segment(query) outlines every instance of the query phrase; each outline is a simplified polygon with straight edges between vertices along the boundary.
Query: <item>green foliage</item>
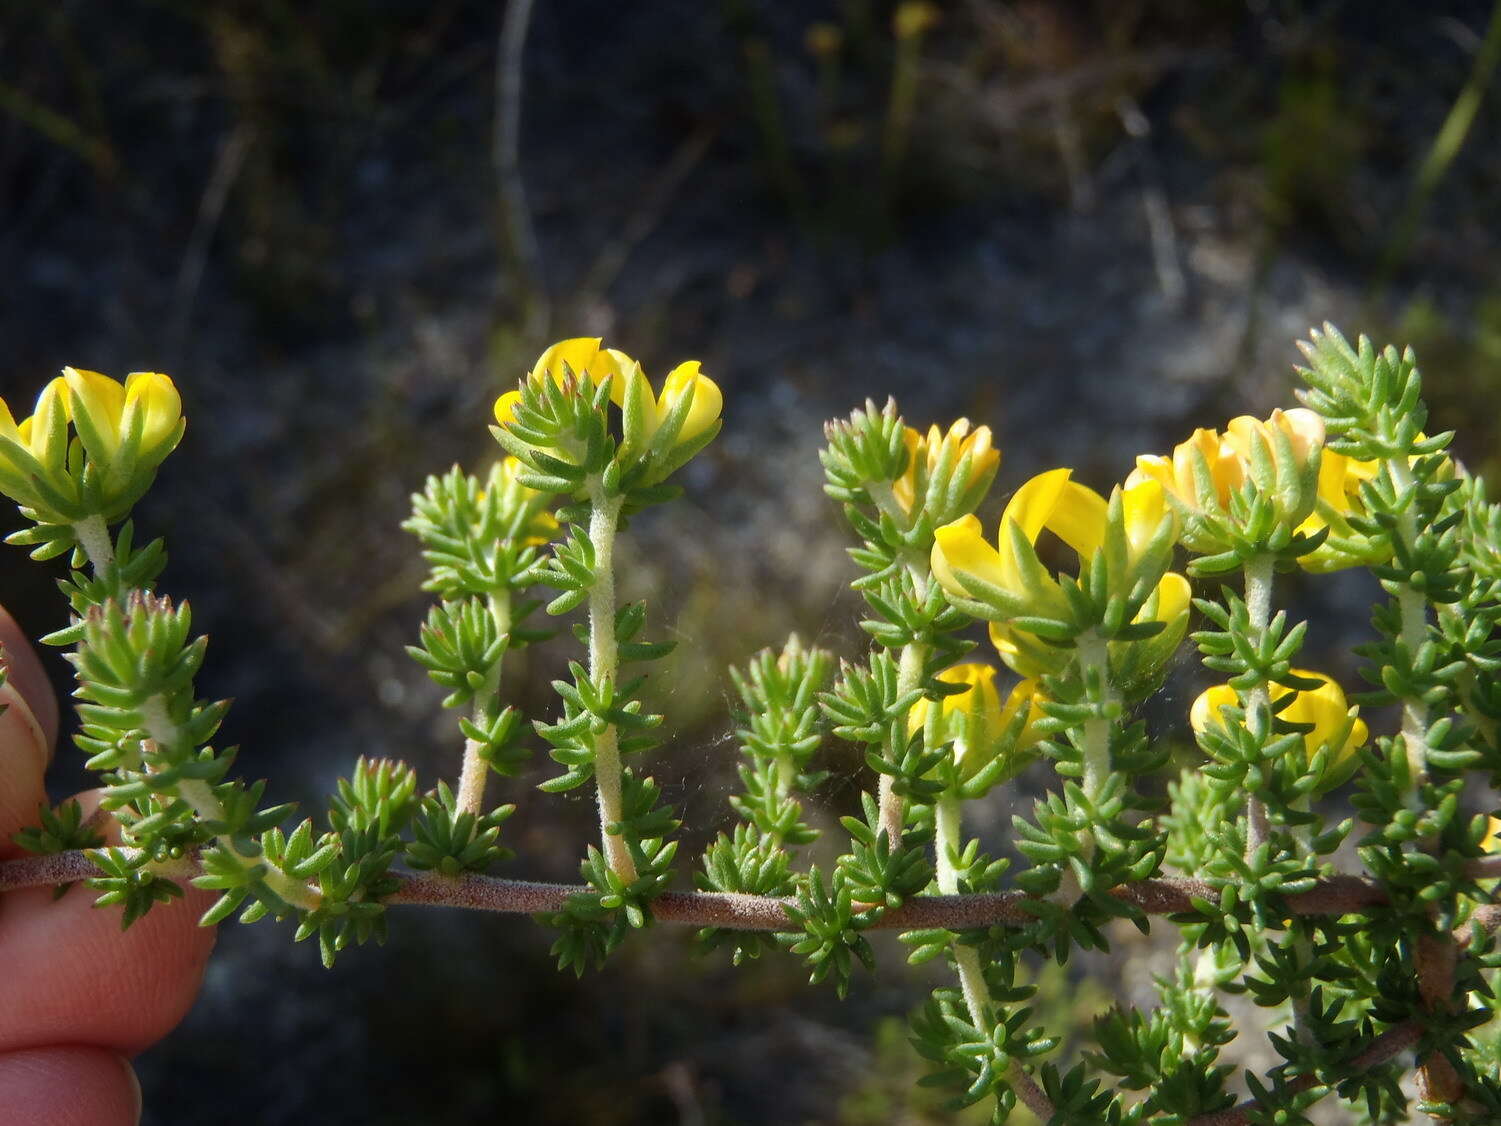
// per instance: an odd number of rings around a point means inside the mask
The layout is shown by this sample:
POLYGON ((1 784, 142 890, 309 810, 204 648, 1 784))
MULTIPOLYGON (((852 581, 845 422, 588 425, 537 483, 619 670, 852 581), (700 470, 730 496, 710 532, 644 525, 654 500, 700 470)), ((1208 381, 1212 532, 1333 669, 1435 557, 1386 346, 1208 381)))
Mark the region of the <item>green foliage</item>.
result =
MULTIPOLYGON (((230 773, 236 752, 213 745, 228 704, 198 699, 194 683, 207 649, 187 609, 153 592, 166 558, 159 540, 137 549, 128 522, 113 535, 98 513, 62 524, 41 513, 17 541, 45 556, 76 548, 63 587, 75 619, 49 640, 73 646, 83 750, 122 838, 110 848, 70 802, 15 838, 37 854, 86 851, 98 871, 86 881, 127 926, 192 883, 219 893, 202 921, 285 919, 331 963, 345 947, 386 937, 387 901, 510 889, 546 903, 559 967, 581 973, 606 961, 632 931, 704 906, 700 944, 743 960, 786 948, 842 997, 877 956, 869 931, 901 924, 909 963, 950 966, 959 986, 937 988, 911 1022, 912 1043, 955 1108, 984 1103, 1000 1123, 1022 1102, 1060 1124, 1189 1123, 1233 1106, 1226 992, 1286 1019, 1269 1035, 1278 1066, 1248 1080, 1255 1121, 1301 1123, 1315 1100, 1334 1092, 1372 1123, 1398 1123, 1410 1111, 1385 1036, 1416 1052, 1429 1112, 1463 1124, 1501 1116, 1492 815, 1481 787, 1501 783, 1501 508, 1447 453, 1448 435, 1428 437, 1415 360, 1324 330, 1307 347, 1305 411, 1239 429, 1211 466, 1202 441, 1138 493, 1091 496, 1049 526, 1082 555, 1077 575, 1054 576, 1036 555, 1036 512, 1006 526, 972 566, 934 557, 987 494, 999 463, 986 429, 911 430, 890 401, 827 426, 826 483, 851 527, 869 652, 843 660, 793 639, 733 670, 742 790, 729 799, 738 821, 703 853, 695 896, 671 896, 680 823, 657 783, 633 769, 664 721, 645 707, 642 669, 672 649, 647 637, 645 603, 615 604, 615 542, 628 515, 673 494, 664 479, 718 432, 718 390, 684 364, 656 399, 637 365, 610 352, 608 373, 542 366, 497 405, 498 441, 517 461, 429 479, 404 526, 418 538, 436 598, 411 653, 463 714, 460 781, 420 793, 409 765, 361 759, 336 788, 322 830, 230 773), (1103 1012, 1082 1050, 1042 1028, 1027 961, 1110 947, 1111 927, 1168 913, 1184 941, 1174 975, 1156 979, 1156 1007, 1103 1012), (549 794, 595 783, 600 826, 571 894, 487 877, 510 853, 499 837, 515 806, 485 801, 489 773, 516 774, 535 732, 562 770, 538 787, 549 794), (1401 727, 1373 739, 1332 680, 1296 667, 1310 629, 1271 605, 1277 570, 1365 565, 1385 592, 1361 649, 1367 705, 1391 705, 1401 727), (1174 744, 1152 735, 1138 705, 1154 693, 1186 630, 1188 586, 1171 568, 1181 546, 1191 575, 1242 575, 1243 586, 1194 599, 1204 626, 1192 635, 1206 667, 1226 680, 1192 708, 1193 732, 1205 758, 1160 787, 1174 744), (540 605, 536 585, 552 587, 551 615, 585 611, 571 632, 588 654, 553 683, 559 711, 530 724, 502 698, 506 654, 544 635, 521 624, 540 605), (963 834, 963 806, 1014 775, 1037 744, 1056 784, 1012 823, 1019 871, 963 834), (804 870, 800 854, 821 836, 803 804, 828 778, 816 757, 830 735, 853 745, 867 771, 859 816, 839 819, 846 839, 804 870), (991 667, 957 667, 985 620, 1002 661, 1028 677, 1006 698, 991 667), (1355 820, 1334 821, 1314 800, 1353 780, 1355 820), (1337 873, 1332 859, 1359 821, 1360 881, 1337 873), (1354 484, 1313 496, 1326 458, 1354 484), (1320 719, 1299 707, 1327 688, 1320 719)), ((85 416, 78 440, 49 447, 50 469, 86 486, 102 472, 88 460, 107 435, 85 416)))
MULTIPOLYGON (((54 809, 44 804, 38 807, 38 826, 25 828, 14 835, 13 840, 20 847, 36 854, 52 854, 79 849, 96 848, 105 842, 92 825, 85 823, 81 804, 75 799, 70 799, 54 809)), ((0 684, 5 683, 0 676, 0 684)))

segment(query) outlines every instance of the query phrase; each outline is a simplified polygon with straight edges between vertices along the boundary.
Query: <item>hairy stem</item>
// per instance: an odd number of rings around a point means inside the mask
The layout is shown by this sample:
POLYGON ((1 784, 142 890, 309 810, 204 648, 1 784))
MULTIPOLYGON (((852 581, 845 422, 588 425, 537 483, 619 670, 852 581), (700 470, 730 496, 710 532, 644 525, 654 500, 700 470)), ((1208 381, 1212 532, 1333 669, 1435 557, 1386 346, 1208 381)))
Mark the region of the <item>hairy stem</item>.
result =
MULTIPOLYGON (((571 896, 588 893, 588 887, 464 874, 453 878, 431 873, 415 874, 393 873, 399 888, 381 899, 383 903, 457 907, 507 914, 543 914, 562 910, 571 896)), ((1026 905, 1040 901, 1020 891, 953 896, 920 894, 885 912, 866 929, 879 930, 945 929, 964 930, 994 926, 1031 927, 1038 916, 1026 905)), ((787 931, 791 920, 786 909, 797 904, 792 898, 709 892, 667 892, 653 900, 653 917, 662 922, 743 930, 787 931)), ((1294 916, 1338 916, 1367 913, 1391 902, 1384 888, 1369 877, 1345 874, 1318 879, 1310 889, 1285 897, 1287 911, 1294 916)), ((1220 894, 1219 885, 1189 877, 1159 877, 1116 886, 1106 893, 1154 917, 1195 912, 1194 900, 1212 899, 1220 894)), ((0 893, 27 888, 53 886, 101 874, 85 849, 0 861, 0 893)), ((1501 905, 1487 904, 1478 908, 1458 933, 1466 943, 1475 926, 1488 932, 1501 929, 1501 905)), ((1501 878, 1501 856, 1468 861, 1462 870, 1478 878, 1501 878)), ((179 870, 185 879, 201 873, 201 866, 185 857, 179 870)), ((129 859, 140 851, 126 846, 120 850, 129 859)))
MULTIPOLYGON (((935 827, 936 877, 939 890, 944 895, 959 895, 959 884, 954 859, 962 849, 962 811, 959 796, 946 792, 938 800, 935 810, 935 827)), ((977 951, 973 946, 962 944, 956 937, 951 946, 963 994, 972 1024, 983 1032, 988 1032, 992 1025, 993 1004, 977 951)))
MULTIPOLYGON (((591 507, 589 533, 595 561, 594 579, 588 598, 590 677, 597 686, 615 680, 618 667, 618 653, 615 626, 615 595, 613 565, 613 552, 622 498, 606 498, 601 480, 595 476, 587 484, 591 507)), ((637 880, 637 869, 621 832, 610 832, 623 819, 622 770, 616 726, 611 723, 595 737, 595 771, 603 848, 611 870, 628 884, 637 880)))
MULTIPOLYGON (((1092 801, 1097 800, 1107 782, 1111 768, 1110 745, 1111 719, 1105 714, 1085 721, 1083 735, 1083 769, 1082 786, 1087 797, 1092 801)), ((1096 690, 1093 685, 1098 684, 1098 698, 1090 697, 1091 702, 1103 708, 1115 702, 1116 696, 1109 680, 1107 642, 1092 630, 1079 635, 1076 641, 1080 672, 1087 693, 1093 694, 1096 690)))
MULTIPOLYGON (((483 756, 484 745, 477 740, 466 738, 457 797, 458 810, 480 816, 484 813, 484 799, 490 766, 483 756)), ((478 727, 485 728, 495 719, 499 705, 499 695, 505 648, 487 673, 485 683, 474 699, 473 720, 478 727)), ((500 635, 505 638, 511 626, 511 597, 509 589, 503 588, 492 593, 488 600, 488 608, 500 635)))
MULTIPOLYGON (((1244 569, 1245 599, 1252 632, 1259 638, 1269 625, 1274 565, 1274 558, 1266 554, 1247 561, 1244 569)), ((1268 840, 1270 828, 1265 802, 1252 795, 1247 804, 1248 825, 1247 842, 1247 855, 1252 854, 1268 840)), ((1270 723, 1270 686, 1263 682, 1251 689, 1245 700, 1247 719, 1258 713, 1266 714, 1270 723)))
MULTIPOLYGON (((216 835, 218 846, 252 865, 261 865, 266 869, 263 881, 267 887, 288 904, 303 910, 315 910, 321 902, 321 894, 306 882, 289 874, 270 861, 264 854, 249 855, 238 848, 233 837, 227 834, 216 835)), ((182 779, 177 784, 175 794, 190 805, 201 822, 223 821, 226 811, 210 784, 202 779, 182 779)), ((180 728, 171 720, 162 697, 154 694, 142 704, 140 710, 148 737, 160 746, 169 747, 183 739, 180 728)))
MULTIPOLYGON (((899 847, 902 839, 906 810, 903 796, 894 792, 894 776, 882 773, 878 782, 878 801, 880 813, 880 827, 887 835, 888 841, 892 849, 899 847)), ((906 695, 918 687, 926 655, 927 646, 914 642, 903 647, 899 664, 897 690, 898 696, 906 695)))
POLYGON ((96 576, 101 576, 114 562, 115 558, 113 544, 106 523, 101 515, 93 515, 73 525, 74 532, 79 545, 83 550, 96 576))

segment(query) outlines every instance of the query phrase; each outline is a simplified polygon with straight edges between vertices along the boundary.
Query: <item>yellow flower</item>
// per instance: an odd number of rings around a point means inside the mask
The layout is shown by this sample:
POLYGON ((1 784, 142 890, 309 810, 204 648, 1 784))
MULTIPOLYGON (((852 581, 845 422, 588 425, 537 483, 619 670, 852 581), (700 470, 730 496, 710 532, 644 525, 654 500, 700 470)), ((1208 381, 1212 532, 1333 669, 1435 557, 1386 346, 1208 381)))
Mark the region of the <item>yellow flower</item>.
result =
POLYGON ((507 456, 492 470, 491 487, 500 493, 501 511, 506 512, 524 508, 528 513, 521 540, 522 546, 538 546, 550 542, 556 534, 559 526, 555 517, 545 508, 552 495, 531 488, 518 480, 518 473, 524 469, 518 458, 507 456))
MULTIPOLYGON (((1043 716, 1037 704, 1039 697, 1037 681, 1028 678, 1014 685, 1003 704, 995 684, 996 670, 991 666, 971 662, 954 665, 938 674, 939 682, 966 686, 964 691, 944 697, 939 703, 938 734, 940 741, 952 741, 953 753, 961 781, 968 782, 997 758, 1006 760, 989 781, 998 782, 1015 775, 1026 762, 1026 755, 1042 738, 1035 725, 1043 716), (1025 710, 1025 718, 1018 721, 1016 717, 1025 710), (1021 730, 1013 732, 1014 725, 1019 722, 1021 730)), ((913 706, 908 717, 908 732, 915 732, 926 725, 933 705, 925 698, 913 706)))
POLYGON ((170 378, 160 373, 132 372, 123 384, 100 373, 69 367, 45 386, 32 415, 16 424, 7 405, 0 399, 0 490, 51 522, 68 523, 99 514, 112 521, 121 517, 148 486, 156 468, 179 441, 184 430, 180 398, 170 378), (93 473, 90 497, 84 498, 81 467, 70 463, 70 422, 93 473))
POLYGON ((15 475, 23 480, 35 474, 39 468, 55 472, 61 470, 65 462, 68 444, 69 396, 66 380, 61 376, 50 381, 39 396, 33 414, 17 424, 4 400, 0 400, 0 466, 7 476, 15 475))
MULTIPOLYGON (((549 378, 562 388, 568 380, 587 379, 592 387, 597 387, 607 376, 615 377, 611 390, 611 397, 616 406, 623 406, 628 372, 636 363, 619 350, 602 348, 602 338, 570 338, 551 345, 541 355, 525 380, 533 386, 539 386, 549 378)), ((509 426, 514 418, 514 411, 521 398, 521 390, 512 390, 500 395, 493 407, 498 425, 509 426)))
MULTIPOLYGON (((622 451, 629 455, 650 454, 655 462, 652 478, 659 481, 709 441, 717 431, 722 404, 722 393, 713 381, 701 373, 700 361, 681 362, 667 377, 660 398, 654 395, 639 362, 619 350, 603 348, 601 338, 573 338, 556 343, 545 350, 523 382, 536 389, 550 380, 560 387, 585 381, 594 389, 610 378, 610 399, 622 412, 622 451)), ((509 430, 515 426, 515 413, 524 393, 519 389, 502 393, 493 406, 498 425, 509 430)))
MULTIPOLYGON (((1275 683, 1269 689, 1274 708, 1292 692, 1293 700, 1276 711, 1277 718, 1288 723, 1311 726, 1303 736, 1303 743, 1308 760, 1326 747, 1330 756, 1324 788, 1337 784, 1355 768, 1357 749, 1368 740, 1368 725, 1358 717, 1359 707, 1348 705, 1344 692, 1337 682, 1323 674, 1301 669, 1292 669, 1293 676, 1320 682, 1316 689, 1294 690, 1275 683)), ((1221 716, 1221 708, 1238 706, 1237 693, 1227 683, 1206 689, 1193 703, 1190 713, 1190 725, 1200 738, 1221 716)))
POLYGON ((988 488, 1000 464, 1000 452, 993 447, 991 430, 984 425, 972 430, 968 419, 960 418, 943 434, 936 425, 930 426, 925 436, 912 427, 905 427, 903 438, 908 454, 907 469, 892 484, 892 493, 899 508, 910 519, 916 509, 934 509, 928 513, 937 522, 946 523, 973 509, 988 488), (946 503, 951 493, 950 485, 961 478, 966 483, 952 505, 946 503))
MULTIPOLYGON (((931 558, 932 573, 949 595, 992 621, 991 638, 1005 663, 1025 677, 1060 671, 1069 659, 1069 651, 1043 641, 1031 629, 1011 623, 1016 618, 1070 619, 1072 610, 1058 579, 1043 566, 1034 549, 1040 533, 1046 529, 1074 551, 1082 564, 1091 560, 1108 541, 1109 503, 1097 493, 1071 479, 1071 469, 1061 468, 1033 477, 1014 494, 1002 515, 997 548, 984 540, 981 522, 971 515, 938 529, 931 558)), ((1167 553, 1160 550, 1162 536, 1170 535, 1174 518, 1156 481, 1138 480, 1120 491, 1125 557, 1112 559, 1113 580, 1132 587, 1137 568, 1150 565, 1149 556, 1156 556, 1164 570, 1153 572, 1157 582, 1133 621, 1166 621, 1167 629, 1146 641, 1112 644, 1112 665, 1134 652, 1131 680, 1139 686, 1154 676, 1181 639, 1187 620, 1189 588, 1184 577, 1165 570, 1167 553)))
POLYGON ((1275 409, 1266 421, 1243 415, 1231 420, 1223 433, 1210 429, 1198 429, 1169 456, 1140 454, 1127 485, 1150 479, 1159 483, 1184 517, 1183 542, 1193 551, 1208 553, 1223 550, 1226 545, 1212 529, 1204 527, 1204 518, 1223 518, 1233 495, 1249 480, 1276 504, 1278 520, 1295 524, 1305 519, 1314 508, 1317 486, 1316 472, 1325 437, 1324 423, 1318 414, 1303 407, 1285 411, 1275 409))
POLYGON ((1326 448, 1320 469, 1315 510, 1298 527, 1298 532, 1311 536, 1327 528, 1328 535, 1323 543, 1312 552, 1299 557, 1298 564, 1306 570, 1321 573, 1383 561, 1389 554, 1391 544, 1383 538, 1375 542, 1355 531, 1348 517, 1365 515, 1365 507, 1360 498, 1360 487, 1380 474, 1380 461, 1361 461, 1326 448))
MULTIPOLYGON (((676 366, 666 379, 660 398, 655 403, 644 430, 643 440, 650 443, 676 411, 686 411, 670 444, 682 445, 696 440, 718 422, 723 404, 721 391, 711 379, 701 373, 701 362, 686 361, 676 366)), ((643 404, 652 402, 648 386, 643 399, 643 404)))
POLYGON ((63 376, 70 394, 70 408, 74 425, 90 459, 120 480, 128 476, 136 460, 158 464, 182 436, 181 399, 171 379, 162 373, 136 372, 128 375, 124 384, 100 373, 67 367, 63 376))

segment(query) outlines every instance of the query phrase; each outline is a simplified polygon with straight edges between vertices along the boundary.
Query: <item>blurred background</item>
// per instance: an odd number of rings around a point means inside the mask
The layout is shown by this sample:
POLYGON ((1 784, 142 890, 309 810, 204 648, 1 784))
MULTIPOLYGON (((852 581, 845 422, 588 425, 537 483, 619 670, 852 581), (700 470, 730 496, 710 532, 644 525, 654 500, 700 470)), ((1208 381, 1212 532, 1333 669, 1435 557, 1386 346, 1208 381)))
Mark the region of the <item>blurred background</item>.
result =
MULTIPOLYGON (((680 642, 655 679, 670 738, 649 766, 685 819, 683 867, 729 819, 725 798, 736 786, 726 667, 790 632, 852 656, 861 649, 845 539, 816 462, 823 420, 892 393, 915 426, 965 415, 994 428, 1005 458, 986 521, 1031 473, 1065 463, 1101 491, 1196 427, 1291 403, 1293 342, 1322 320, 1419 349, 1436 431, 1458 426, 1457 450, 1475 470, 1496 469, 1501 346, 1500 6, 1342 0, 1073 0, 1069 2, 657 0, 650 4, 418 0, 6 0, 0 14, 0 393, 22 410, 61 365, 169 371, 182 391, 190 428, 137 521, 169 544, 165 591, 188 599, 213 642, 199 691, 237 700, 221 737, 243 747, 239 768, 312 814, 358 754, 407 757, 427 786, 456 773, 460 743, 440 695, 403 653, 426 609, 415 543, 396 528, 426 474, 493 457, 488 406, 555 337, 602 334, 657 376, 691 356, 725 389, 725 432, 682 476, 687 498, 635 521, 622 546, 625 596, 651 599, 650 635, 680 642)), ((223 1121, 225 1091, 251 1101, 244 1122, 930 1123, 954 1121, 918 1078, 903 1023, 943 968, 907 969, 894 942, 844 1005, 785 958, 733 970, 674 931, 632 941, 607 969, 578 983, 551 971, 547 934, 527 920, 410 908, 393 913, 390 944, 346 953, 331 973, 282 926, 225 927, 199 1003, 179 1033, 141 1058, 149 1124, 223 1121)), ((1171 968, 1171 929, 1144 943, 1125 930, 1118 959, 1038 968, 1042 1020, 1077 1030, 1112 1000, 1151 1004, 1150 975, 1171 968)), ((492 791, 517 804, 508 874, 570 880, 595 824, 588 796, 542 797, 543 764, 492 791)), ((1314 625, 1311 657, 1350 685, 1373 586, 1339 575, 1278 589, 1314 625)), ((64 623, 51 571, 5 548, 0 597, 37 634, 64 623)), ((549 716, 548 682, 575 652, 568 634, 507 668, 517 702, 549 716)), ((987 849, 1006 851, 1010 819, 1051 781, 1040 766, 970 816, 987 849)), ((856 806, 859 765, 831 745, 824 823, 856 806)), ((1186 657, 1165 694, 1159 731, 1173 739, 1204 674, 1186 657)), ((55 780, 58 796, 87 783, 66 748, 55 780)), ((1270 1064, 1251 1035, 1241 1062, 1270 1064)))

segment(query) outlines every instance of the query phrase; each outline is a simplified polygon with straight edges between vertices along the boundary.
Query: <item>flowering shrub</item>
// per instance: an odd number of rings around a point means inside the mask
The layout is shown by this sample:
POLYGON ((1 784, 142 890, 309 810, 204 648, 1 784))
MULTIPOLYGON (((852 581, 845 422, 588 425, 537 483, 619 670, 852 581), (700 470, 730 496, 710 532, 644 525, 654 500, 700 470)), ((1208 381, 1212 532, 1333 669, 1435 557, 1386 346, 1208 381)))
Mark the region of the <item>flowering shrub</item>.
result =
POLYGON ((0 864, 0 889, 83 880, 129 924, 190 882, 220 894, 202 920, 292 918, 330 965, 345 946, 384 936, 390 907, 427 902, 535 914, 555 930, 558 965, 583 973, 652 921, 698 925, 703 946, 743 958, 785 948, 843 995, 875 961, 866 931, 900 929, 912 962, 946 959, 956 976, 912 1020, 913 1041, 959 1105, 987 1101, 1002 1122, 1019 1101, 1049 1123, 1299 1123, 1311 1102, 1335 1093, 1373 1124, 1407 1120, 1402 1064, 1414 1059, 1420 1110, 1445 1122, 1501 1122, 1497 977, 1493 786, 1501 780, 1501 509, 1447 452, 1449 434, 1429 436, 1414 358, 1324 329, 1305 344, 1303 406, 1194 433, 1168 456, 1145 455, 1107 497, 1057 468, 1018 485, 991 536, 976 514, 1001 466, 988 429, 962 421, 920 432, 873 402, 827 427, 826 485, 851 527, 871 652, 842 660, 794 639, 730 672, 741 701, 739 824, 712 842, 683 891, 674 812, 632 763, 658 740, 638 672, 671 648, 648 637, 645 605, 616 603, 613 548, 628 516, 678 495, 671 477, 719 432, 722 394, 695 362, 679 364, 656 391, 637 361, 590 338, 559 342, 494 406, 502 457, 481 476, 455 470, 428 481, 404 527, 419 539, 437 601, 409 652, 447 692, 463 751, 456 782, 421 791, 410 766, 362 759, 338 786, 321 826, 262 803, 262 787, 230 775, 232 754, 211 743, 227 705, 197 698, 193 680, 206 651, 186 608, 155 592, 166 559, 160 540, 138 547, 128 514, 183 433, 178 396, 168 377, 65 371, 19 425, 0 403, 0 485, 32 525, 10 537, 40 558, 68 555, 72 623, 45 641, 71 647, 79 684, 80 746, 101 778, 121 842, 108 848, 76 805, 46 810, 16 839, 38 857, 0 864), (1111 927, 1167 919, 1182 936, 1176 973, 1158 980, 1159 1007, 1103 1012, 1082 1059, 1057 1059, 1058 1038, 1034 1022, 1022 961, 1107 946, 1111 927), (540 790, 594 789, 600 824, 575 888, 493 877, 511 807, 487 799, 490 775, 512 776, 529 761, 535 735, 558 767, 540 790), (1331 677, 1298 666, 1308 627, 1274 611, 1276 574, 1367 566, 1386 592, 1360 654, 1368 690, 1352 698, 1331 677), (582 611, 581 645, 550 715, 528 719, 503 701, 505 654, 547 636, 532 615, 582 611), (832 868, 799 863, 818 834, 803 812, 826 778, 816 755, 830 737, 859 747, 873 782, 832 868), (1172 746, 1139 713, 1188 639, 1220 680, 1193 703, 1189 721, 1204 758, 1152 796, 1172 746), (963 809, 1041 757, 1059 783, 1013 826, 1019 871, 964 835, 963 809), (1222 1050, 1236 1037, 1220 995, 1241 992, 1286 1024, 1270 1041, 1282 1061, 1238 1095, 1222 1050), (1358 817, 1331 824, 1312 800, 1347 785, 1358 817), (1336 870, 1335 853, 1349 837, 1364 871, 1336 870), (1044 536, 1070 549, 1063 570, 1044 564, 1044 536), (976 650, 981 621, 1004 673, 976 650))

